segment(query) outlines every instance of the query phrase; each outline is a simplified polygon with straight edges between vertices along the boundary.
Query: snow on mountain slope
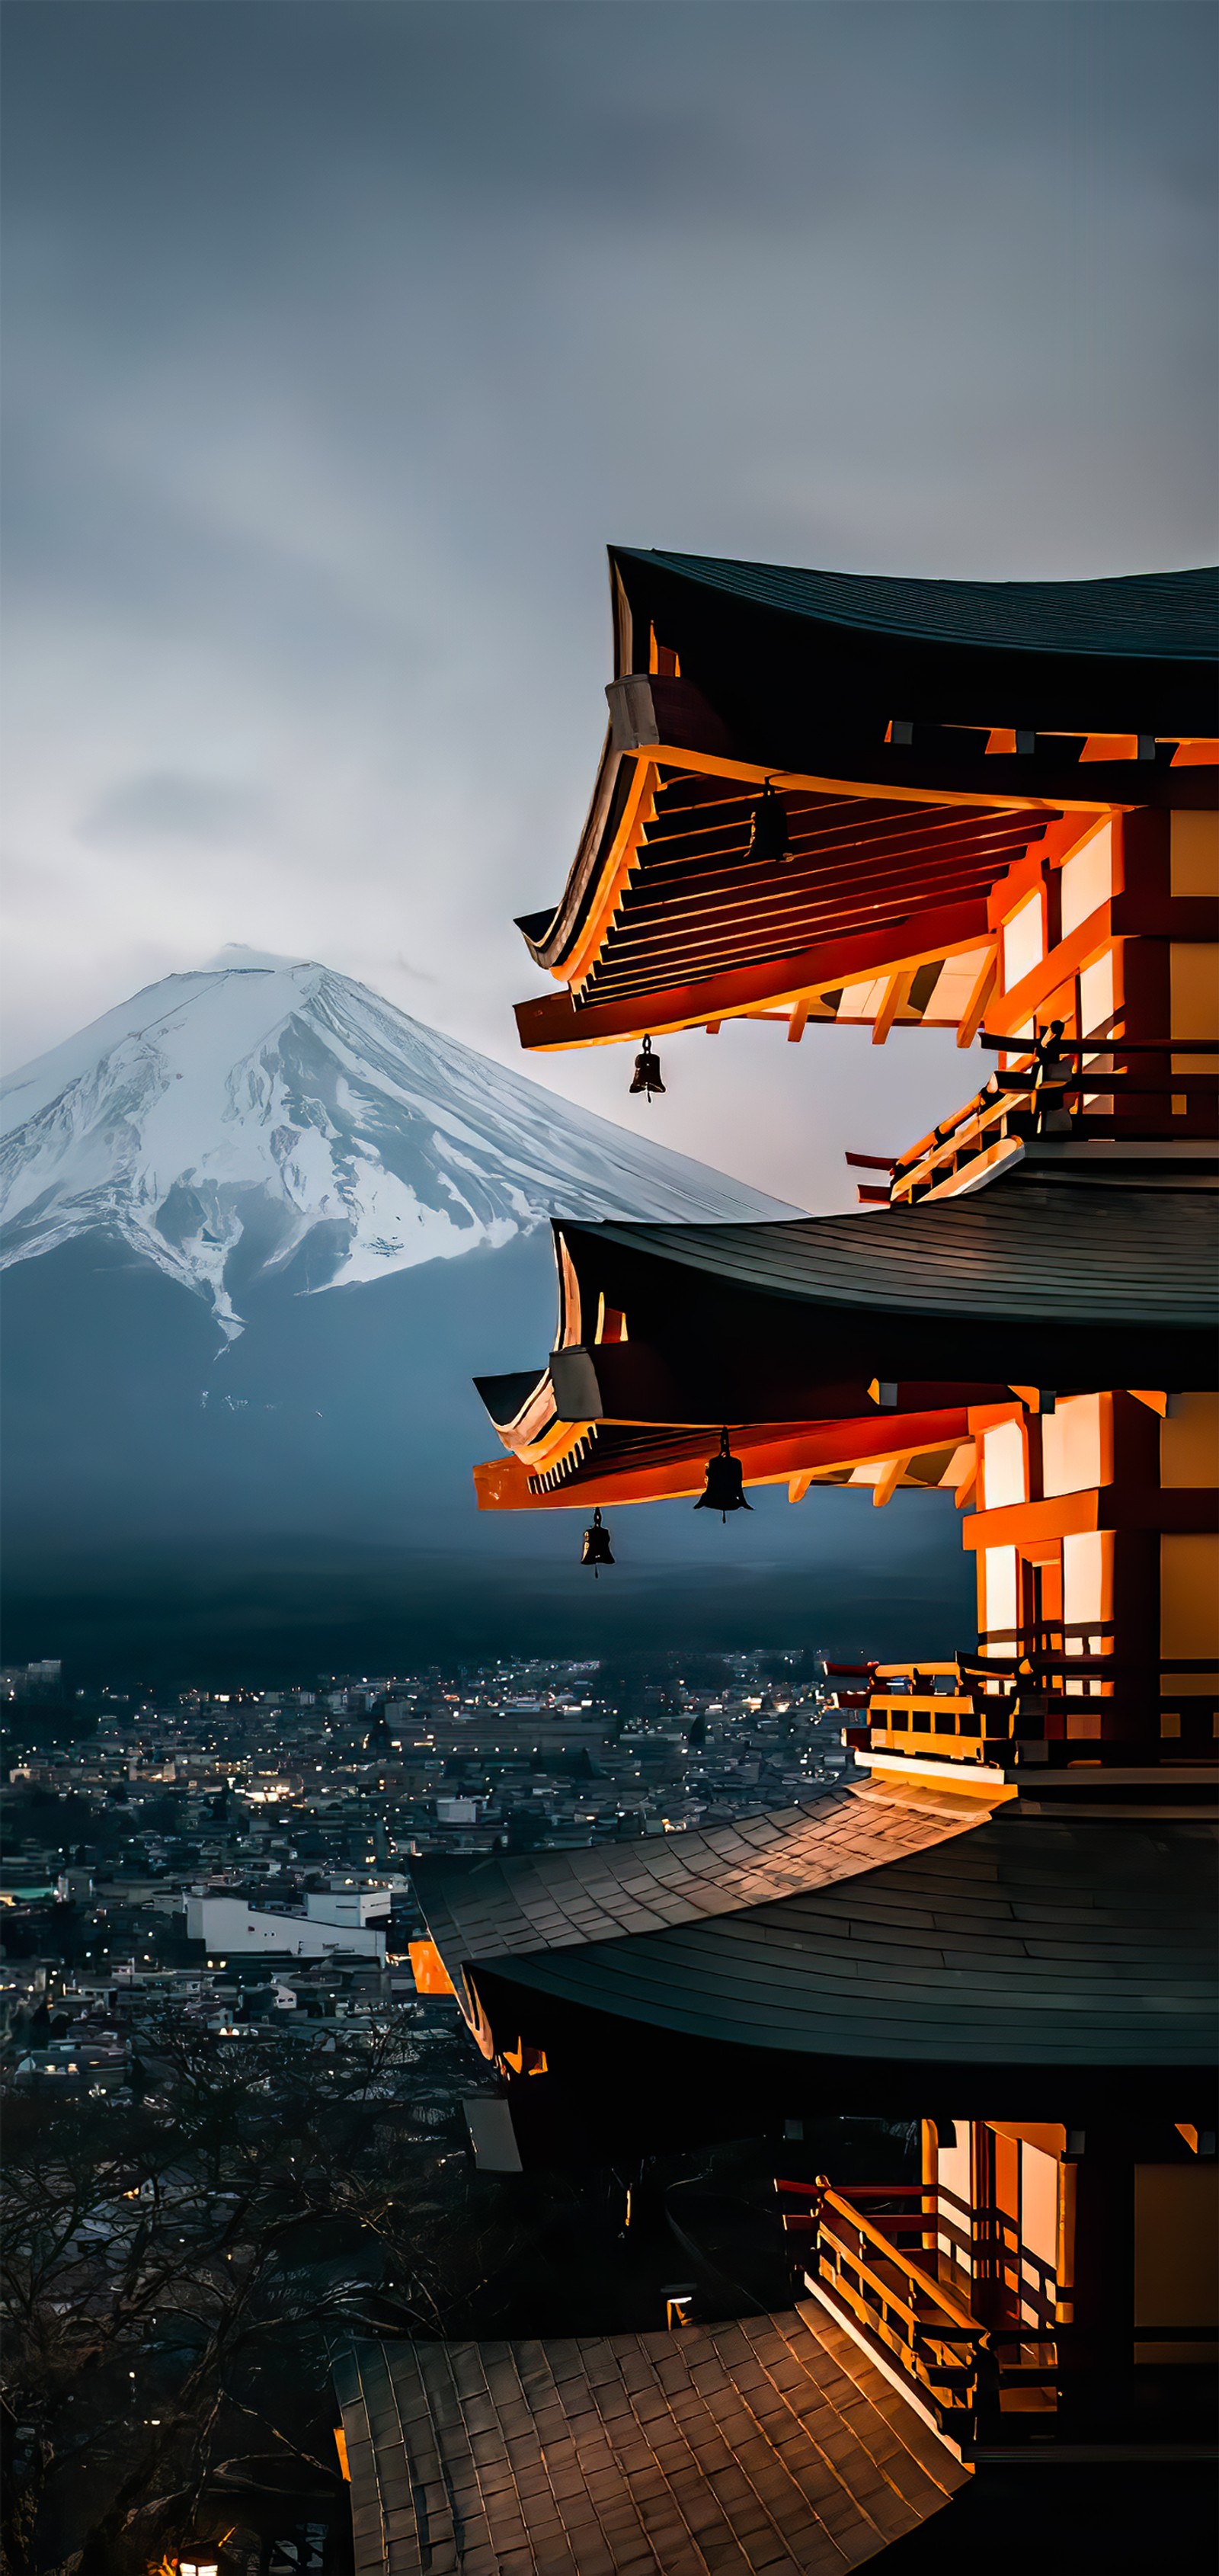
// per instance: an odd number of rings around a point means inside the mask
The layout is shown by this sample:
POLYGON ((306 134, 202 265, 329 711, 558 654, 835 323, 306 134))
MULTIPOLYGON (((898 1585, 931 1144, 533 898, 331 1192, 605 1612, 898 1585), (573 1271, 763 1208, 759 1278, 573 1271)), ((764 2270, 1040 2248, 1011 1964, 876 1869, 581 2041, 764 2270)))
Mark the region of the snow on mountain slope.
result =
POLYGON ((397 1010, 361 985, 318 964, 272 959, 237 950, 234 962, 163 979, 5 1082, 0 1126, 0 1263, 29 1260, 94 1227, 106 1227, 208 1302, 227 1334, 239 1332, 242 1285, 282 1270, 307 1241, 311 1289, 371 1279, 530 1231, 552 1214, 728 1221, 797 1213, 738 1182, 580 1110, 397 1010))

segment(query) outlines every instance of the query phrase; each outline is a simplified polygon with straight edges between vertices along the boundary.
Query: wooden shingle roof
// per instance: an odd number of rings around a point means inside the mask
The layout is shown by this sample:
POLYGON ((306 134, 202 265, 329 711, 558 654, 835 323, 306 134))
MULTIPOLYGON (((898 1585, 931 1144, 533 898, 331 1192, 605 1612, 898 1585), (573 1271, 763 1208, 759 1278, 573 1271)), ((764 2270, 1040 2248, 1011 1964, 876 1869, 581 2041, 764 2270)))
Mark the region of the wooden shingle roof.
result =
POLYGON ((355 2345, 339 2359, 335 2372, 350 2466, 356 2576, 640 2576, 842 2576, 939 2511, 969 2474, 821 2308, 808 2301, 790 2312, 670 2333, 618 2334, 551 2341, 355 2345))
POLYGON ((1042 655, 1213 664, 1219 647, 1219 572, 1214 567, 1066 582, 932 580, 857 574, 680 554, 660 549, 613 548, 614 562, 670 575, 685 585, 812 623, 919 644, 939 644, 981 652, 1003 650, 1042 655))
POLYGON ((422 1858, 411 1870, 431 1934, 455 1983, 465 1964, 510 1958, 702 1922, 848 1879, 976 1828, 990 1813, 985 1801, 929 1791, 905 1795, 869 1784, 830 1791, 805 1805, 744 1818, 735 1823, 604 1847, 452 1862, 442 1857, 422 1858))
POLYGON ((554 2004, 706 2042, 826 2061, 912 2066, 1099 2069, 1204 2068, 1214 2064, 1216 2029, 1216 1829, 1206 1817, 1036 1815, 1010 1803, 971 1831, 835 1883, 695 1923, 508 1958, 492 1973, 554 2004))
POLYGON ((730 1289, 822 1307, 992 1318, 1016 1325, 1030 1318, 1213 1329, 1219 1321, 1219 1199, 1213 1191, 1187 1188, 1157 1190, 1001 1181, 982 1191, 934 1203, 771 1223, 696 1225, 613 1221, 559 1228, 576 1261, 618 1249, 674 1266, 730 1289))

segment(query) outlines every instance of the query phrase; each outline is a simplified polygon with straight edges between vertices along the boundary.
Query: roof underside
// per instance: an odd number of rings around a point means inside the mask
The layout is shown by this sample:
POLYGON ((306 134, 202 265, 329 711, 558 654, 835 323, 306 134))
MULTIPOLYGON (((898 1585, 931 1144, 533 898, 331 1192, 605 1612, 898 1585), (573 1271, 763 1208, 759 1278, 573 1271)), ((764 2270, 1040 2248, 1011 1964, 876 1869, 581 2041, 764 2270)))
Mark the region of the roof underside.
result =
POLYGON ((1107 2069, 1210 2065, 1215 2045, 1215 1831, 1203 1821, 1035 1817, 1009 1805, 976 1829, 837 1884, 699 1923, 506 1958, 492 1966, 537 1999, 544 2031, 546 2001, 700 2040, 835 2062, 1107 2069))
MULTIPOLYGON (((690 1431, 598 1421, 574 1426, 553 1420, 550 1440, 540 1456, 508 1457, 480 1463, 473 1471, 481 1509, 515 1509, 552 1504, 625 1503, 696 1496, 703 1492, 709 1451, 720 1425, 690 1431)), ((801 1482, 827 1486, 875 1483, 880 1463, 898 1461, 891 1488, 955 1489, 964 1481, 962 1451, 969 1441, 967 1415, 946 1412, 939 1417, 911 1417, 884 1410, 864 1421, 732 1427, 730 1440, 747 1486, 801 1482)), ((1009 1390, 995 1390, 997 1401, 1009 1390)))
MULTIPOLYGON (((780 867, 751 863, 747 855, 757 788, 725 776, 700 776, 662 768, 640 824, 631 869, 592 959, 573 987, 582 1006, 715 980, 725 969, 756 968, 860 937, 886 934, 895 954, 921 949, 929 916, 959 913, 958 939, 986 942, 986 896, 1009 867, 1042 838, 1055 810, 1038 815, 981 805, 896 802, 879 796, 822 795, 782 786, 792 857, 780 867)), ((596 875, 589 880, 588 899, 545 945, 545 963, 565 974, 599 890, 596 875)), ((928 960, 919 992, 903 1004, 902 1018, 953 1024, 934 994, 945 960, 928 960)), ((840 1006, 829 987, 822 1015, 834 1018, 840 1006)))
POLYGON ((961 962, 989 939, 987 900, 1010 866, 1068 820, 1073 831, 1118 805, 1195 802, 1209 791, 1179 765, 1214 759, 1217 579, 1205 571, 1077 584, 983 584, 894 581, 618 549, 611 552, 616 638, 610 730, 584 832, 559 903, 519 921, 532 956, 569 991, 518 1007, 526 1046, 597 1042, 643 1027, 677 1027, 799 998, 814 1018, 875 1019, 868 979, 900 972, 906 979, 885 1023, 959 1025, 971 998, 961 962), (783 797, 790 849, 786 863, 748 856, 752 807, 766 775, 783 797))
POLYGON ((672 2333, 617 2334, 544 2342, 357 2344, 339 2356, 335 2371, 350 2467, 356 2576, 501 2575, 545 2568, 548 2576, 704 2576, 710 2567, 720 2576, 833 2576, 872 2557, 939 2509, 968 2475, 842 2330, 811 2301, 790 2312, 672 2333))

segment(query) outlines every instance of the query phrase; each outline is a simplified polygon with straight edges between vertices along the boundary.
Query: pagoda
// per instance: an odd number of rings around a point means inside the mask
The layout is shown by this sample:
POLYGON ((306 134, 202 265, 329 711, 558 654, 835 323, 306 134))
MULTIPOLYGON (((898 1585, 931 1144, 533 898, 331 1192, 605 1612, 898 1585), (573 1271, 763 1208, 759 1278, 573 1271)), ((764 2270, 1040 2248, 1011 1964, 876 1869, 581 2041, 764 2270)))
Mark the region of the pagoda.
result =
MULTIPOLYGON (((637 1087, 657 1088, 657 1041, 740 1017, 772 1020, 794 1045, 814 1023, 949 1029, 986 1059, 973 1096, 891 1160, 860 1156, 859 1212, 754 1225, 555 1224, 559 1322, 544 1362, 480 1384, 502 1451, 475 1473, 482 1508, 604 1513, 682 1495, 730 1514, 756 1484, 863 1486, 882 1509, 912 1486, 951 1496, 977 1570, 977 1633, 949 1659, 833 1669, 849 1766, 841 1785, 793 1810, 616 1847, 416 1866, 430 1940, 419 1974, 449 1983, 498 2075, 501 2164, 608 2158, 740 2134, 767 2131, 803 2297, 776 2334, 811 2337, 934 2445, 928 2460, 1199 2456, 1210 2434, 1215 2358, 1214 1860, 1219 1671, 1219 846, 1215 575, 1199 572, 1044 585, 886 580, 616 549, 610 555, 615 654, 607 738, 585 829, 559 901, 518 925, 553 988, 516 1011, 526 1049, 635 1044, 637 1087), (804 2164, 804 2131, 829 2111, 919 2122, 921 2181, 846 2187, 804 2164)), ((792 2567, 831 2565, 820 2534, 785 2542, 792 2567)), ((353 2437, 380 2456, 353 2395, 353 2437)))

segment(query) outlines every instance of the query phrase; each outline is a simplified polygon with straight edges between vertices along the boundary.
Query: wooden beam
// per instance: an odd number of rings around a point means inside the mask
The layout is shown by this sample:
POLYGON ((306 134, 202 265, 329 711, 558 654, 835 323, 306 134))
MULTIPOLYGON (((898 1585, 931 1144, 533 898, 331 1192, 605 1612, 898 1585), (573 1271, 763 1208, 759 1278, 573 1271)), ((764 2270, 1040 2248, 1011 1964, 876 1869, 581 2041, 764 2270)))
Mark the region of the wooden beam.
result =
MULTIPOLYGON (((808 1019, 810 1004, 806 996, 792 1007, 788 1024, 788 1043, 798 1043, 801 1039, 808 1019)), ((795 1495, 791 1499, 799 1499, 795 1495)))
POLYGON ((956 1042, 959 1049, 969 1048, 977 1034, 996 983, 998 972, 998 953, 996 944, 984 962, 957 1027, 956 1042))
MULTIPOLYGON (((967 1409, 960 1406, 919 1414, 884 1414, 787 1427, 776 1425, 760 1439, 739 1435, 736 1444, 747 1484, 784 1484, 848 1469, 857 1464, 892 1460, 895 1432, 903 1437, 902 1459, 961 1445, 969 1437, 967 1409)), ((703 1489, 710 1434, 701 1429, 682 1441, 679 1451, 655 1460, 642 1453, 636 1461, 613 1457, 578 1483, 567 1483, 542 1494, 530 1490, 530 1469, 517 1457, 506 1456, 478 1464, 473 1471, 480 1509, 588 1509, 598 1502, 608 1507, 700 1494, 703 1489)))
POLYGON ((813 1470, 803 1470, 790 1478, 788 1485, 789 1501, 794 1504, 802 1500, 807 1493, 813 1481, 813 1470))
POLYGON ((642 758, 636 762, 635 774, 609 856, 600 874, 601 880, 597 898, 579 939, 563 965, 550 969, 557 979, 570 987, 578 984, 592 967, 604 934, 631 874, 640 862, 644 830, 653 808, 659 773, 650 759, 642 758))
POLYGON ((910 1452, 902 1452, 890 1457, 873 1489, 873 1502, 875 1507, 884 1507, 890 1500, 910 1462, 910 1452))
MULTIPOLYGON (((1097 804, 1097 797, 1064 799, 1063 795, 1027 790, 1022 784, 1001 789, 972 784, 967 788, 911 787, 886 778, 851 780, 813 772, 789 771, 732 758, 720 752, 701 752, 674 742, 648 743, 646 755, 660 766, 734 780, 760 787, 770 777, 781 791, 806 790, 825 796, 858 797, 925 805, 972 804, 1056 813, 1068 802, 1074 807, 1097 804)), ((1131 796, 1122 803, 1135 804, 1141 800, 1131 796)))
POLYGON ((908 997, 913 978, 912 970, 899 970, 890 977, 880 1007, 876 1013, 872 1028, 872 1044, 878 1046, 885 1043, 898 1011, 908 997))
POLYGON ((649 1031, 655 1035, 706 1025, 709 1017, 736 1017, 768 1004, 792 1004, 814 993, 902 967, 912 968, 978 947, 990 938, 985 899, 977 896, 917 920, 845 934, 786 956, 724 970, 715 976, 656 987, 647 996, 628 994, 603 1002, 592 1001, 578 1009, 567 989, 534 997, 516 1005, 515 1014, 523 1048, 544 1050, 614 1042, 649 1031), (919 945, 906 945, 913 931, 919 945))

